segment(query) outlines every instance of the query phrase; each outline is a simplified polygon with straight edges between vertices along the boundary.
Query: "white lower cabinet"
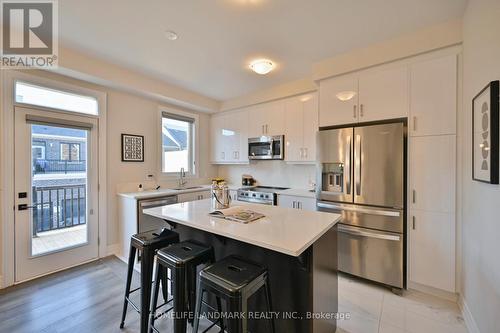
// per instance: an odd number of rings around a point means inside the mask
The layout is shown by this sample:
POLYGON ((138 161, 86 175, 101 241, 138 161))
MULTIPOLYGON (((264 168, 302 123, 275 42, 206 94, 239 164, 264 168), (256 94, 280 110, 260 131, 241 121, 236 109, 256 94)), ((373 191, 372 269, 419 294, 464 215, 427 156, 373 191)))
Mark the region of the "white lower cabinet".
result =
POLYGON ((316 210, 316 199, 314 198, 303 197, 287 195, 280 195, 282 194, 278 195, 278 206, 283 207, 299 209, 314 211, 316 210))
POLYGON ((409 228, 410 249, 409 258, 410 263, 409 268, 410 281, 429 286, 450 292, 455 292, 455 214, 414 210, 410 211, 409 228))
POLYGON ((179 203, 192 201, 201 200, 205 199, 210 198, 210 191, 201 191, 197 192, 183 193, 177 196, 178 200, 179 203))

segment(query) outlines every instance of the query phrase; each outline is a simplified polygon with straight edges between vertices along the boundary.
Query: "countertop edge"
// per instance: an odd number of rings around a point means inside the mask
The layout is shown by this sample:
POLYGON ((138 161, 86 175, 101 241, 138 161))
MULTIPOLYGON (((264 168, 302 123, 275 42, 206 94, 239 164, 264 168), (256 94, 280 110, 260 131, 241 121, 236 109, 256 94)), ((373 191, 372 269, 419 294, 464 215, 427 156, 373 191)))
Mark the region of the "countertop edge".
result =
POLYGON ((340 215, 319 233, 307 243, 298 249, 291 251, 280 247, 276 247, 266 243, 259 242, 254 239, 247 239, 246 237, 234 238, 234 236, 228 233, 222 232, 215 232, 206 228, 203 228, 198 225, 188 224, 184 221, 173 218, 169 219, 165 218, 165 216, 150 211, 153 209, 145 209, 144 212, 152 216, 168 221, 179 224, 199 230, 229 238, 249 244, 261 247, 270 250, 295 257, 299 256, 308 248, 313 244, 320 238, 329 230, 337 224, 341 217, 340 215))

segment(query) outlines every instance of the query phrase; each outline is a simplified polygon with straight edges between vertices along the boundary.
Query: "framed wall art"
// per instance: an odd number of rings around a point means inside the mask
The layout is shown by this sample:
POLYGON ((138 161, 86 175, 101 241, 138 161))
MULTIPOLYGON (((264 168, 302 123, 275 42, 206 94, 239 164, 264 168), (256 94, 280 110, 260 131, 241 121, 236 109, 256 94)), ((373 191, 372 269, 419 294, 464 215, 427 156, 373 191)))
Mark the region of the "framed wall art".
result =
POLYGON ((499 184, 499 93, 499 81, 492 81, 473 98, 472 107, 472 176, 474 180, 492 184, 499 184))
POLYGON ((121 157, 123 162, 144 162, 144 136, 139 135, 125 134, 121 134, 121 141, 122 153, 121 157))

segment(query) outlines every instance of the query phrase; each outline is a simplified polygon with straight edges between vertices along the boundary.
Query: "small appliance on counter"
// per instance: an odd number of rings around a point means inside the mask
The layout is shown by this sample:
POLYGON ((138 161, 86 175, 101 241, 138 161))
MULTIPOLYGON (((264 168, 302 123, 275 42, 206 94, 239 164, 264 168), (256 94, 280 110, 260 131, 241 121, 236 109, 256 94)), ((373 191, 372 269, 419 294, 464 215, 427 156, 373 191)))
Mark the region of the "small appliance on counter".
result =
POLYGON ((253 186, 256 182, 256 180, 250 175, 242 175, 242 185, 245 186, 253 186))
POLYGON ((237 195, 238 201, 241 201, 255 203, 271 205, 277 205, 277 196, 279 191, 287 190, 288 188, 279 187, 259 186, 249 188, 243 188, 238 190, 237 195))
POLYGON ((229 188, 223 179, 214 179, 212 183, 211 190, 211 210, 214 211, 221 209, 229 208, 230 200, 230 195, 229 188))

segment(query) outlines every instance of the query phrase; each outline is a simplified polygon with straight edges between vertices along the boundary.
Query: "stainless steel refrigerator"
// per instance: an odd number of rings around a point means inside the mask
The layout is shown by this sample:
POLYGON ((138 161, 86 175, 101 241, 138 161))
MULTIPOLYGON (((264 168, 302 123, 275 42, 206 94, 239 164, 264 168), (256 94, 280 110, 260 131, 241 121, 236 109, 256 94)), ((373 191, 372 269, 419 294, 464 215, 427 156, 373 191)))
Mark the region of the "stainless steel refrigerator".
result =
POLYGON ((405 269, 406 265, 405 254, 405 200, 406 174, 405 170, 406 158, 406 125, 402 122, 335 129, 321 130, 318 135, 319 151, 319 162, 317 168, 317 202, 318 210, 342 213, 342 219, 338 227, 339 256, 338 260, 339 270, 347 273, 391 286, 397 291, 405 287, 405 269))

